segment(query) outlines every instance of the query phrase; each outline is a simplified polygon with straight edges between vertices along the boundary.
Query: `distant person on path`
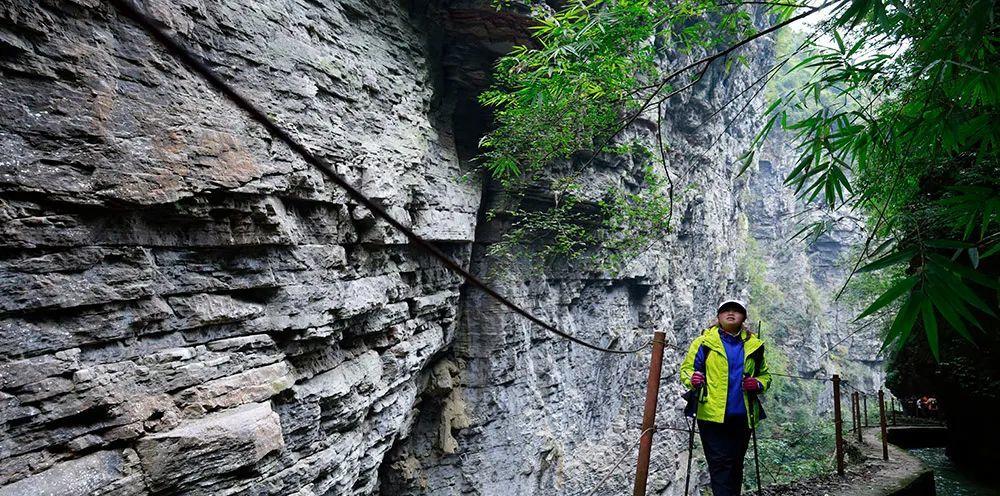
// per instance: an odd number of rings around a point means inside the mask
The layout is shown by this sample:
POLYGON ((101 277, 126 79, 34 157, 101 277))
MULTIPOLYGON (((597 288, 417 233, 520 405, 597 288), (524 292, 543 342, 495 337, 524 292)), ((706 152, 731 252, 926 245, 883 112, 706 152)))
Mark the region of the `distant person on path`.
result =
POLYGON ((737 300, 727 300, 717 308, 717 323, 705 330, 692 343, 680 368, 681 383, 690 388, 698 388, 696 418, 711 478, 713 496, 737 496, 741 494, 745 455, 748 448, 752 428, 764 415, 757 395, 764 393, 769 387, 771 379, 764 357, 764 343, 744 325, 747 315, 747 305, 737 300))

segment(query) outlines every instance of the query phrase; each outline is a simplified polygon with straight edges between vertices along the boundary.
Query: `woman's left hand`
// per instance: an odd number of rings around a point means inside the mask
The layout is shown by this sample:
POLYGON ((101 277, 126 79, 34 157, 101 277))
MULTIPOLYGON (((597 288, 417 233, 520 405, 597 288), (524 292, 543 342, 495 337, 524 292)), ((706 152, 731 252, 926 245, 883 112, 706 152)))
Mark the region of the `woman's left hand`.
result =
POLYGON ((760 381, 753 377, 748 376, 743 379, 742 386, 745 391, 751 392, 755 392, 759 391, 763 389, 763 385, 760 381))

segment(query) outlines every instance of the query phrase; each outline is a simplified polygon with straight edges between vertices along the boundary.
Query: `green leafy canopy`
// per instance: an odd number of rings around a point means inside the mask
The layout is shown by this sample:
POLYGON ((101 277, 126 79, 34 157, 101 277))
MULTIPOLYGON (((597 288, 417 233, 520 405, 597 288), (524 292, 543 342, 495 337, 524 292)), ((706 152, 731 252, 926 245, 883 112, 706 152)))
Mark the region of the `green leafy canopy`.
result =
MULTIPOLYGON (((632 0, 574 1, 559 11, 537 6, 533 45, 516 48, 497 63, 495 84, 480 97, 495 112, 495 129, 482 139, 481 164, 503 185, 508 201, 491 213, 508 218, 512 227, 495 249, 511 254, 528 242, 543 247, 535 253, 572 258, 598 250, 598 258, 622 262, 670 229, 673 184, 655 172, 657 161, 646 145, 616 143, 614 138, 642 113, 659 108, 665 99, 696 84, 711 63, 723 58, 727 67, 744 60, 735 50, 788 24, 821 10, 833 15, 760 79, 768 80, 781 70, 793 75, 771 95, 763 127, 744 157, 746 170, 771 132, 790 133, 800 154, 786 182, 805 200, 821 202, 831 209, 862 210, 868 214, 870 231, 854 270, 885 270, 902 276, 873 297, 862 316, 896 313, 885 334, 885 345, 905 342, 916 325, 921 327, 936 357, 942 337, 952 331, 972 341, 984 318, 995 316, 997 303, 998 217, 1000 213, 1000 168, 997 161, 1000 45, 994 2, 985 0, 835 0, 813 6, 792 2, 741 2, 632 0), (602 198, 585 197, 578 180, 595 158, 580 166, 572 161, 582 150, 590 157, 625 154, 625 162, 645 170, 638 185, 611 184, 602 198), (758 31, 751 22, 750 5, 769 9, 776 24, 758 31), (662 71, 658 53, 686 54, 691 63, 662 71), (656 219, 640 236, 616 238, 613 230, 642 225, 656 219), (538 189, 552 192, 547 205, 538 206, 538 189)), ((658 139, 660 163, 665 165, 665 145, 658 139)), ((815 237, 823 224, 799 231, 815 237)))
POLYGON ((804 51, 789 71, 795 73, 796 83, 771 96, 768 119, 748 157, 778 128, 793 135, 801 155, 786 181, 805 200, 821 200, 830 208, 862 209, 868 213, 870 234, 856 268, 860 273, 884 270, 905 273, 877 296, 858 318, 888 311, 896 313, 886 331, 883 349, 892 343, 905 344, 915 326, 922 326, 929 349, 939 359, 942 332, 953 332, 974 342, 970 328, 984 329, 983 318, 996 318, 997 291, 1000 286, 995 261, 987 259, 1000 251, 1000 172, 996 150, 1000 139, 1000 55, 1000 42, 994 2, 983 0, 930 1, 854 0, 843 4, 821 29, 829 34, 827 42, 808 40, 804 51))
MULTIPOLYGON (((655 172, 653 153, 642 143, 615 143, 614 139, 626 121, 668 97, 682 79, 665 81, 656 56, 667 51, 688 56, 755 32, 748 11, 721 7, 715 1, 607 0, 571 3, 557 12, 545 7, 534 8, 533 46, 518 46, 497 62, 493 85, 479 96, 480 102, 494 110, 495 128, 481 139, 480 163, 504 187, 506 201, 491 214, 509 219, 512 226, 492 251, 497 257, 525 253, 520 247, 531 242, 536 247, 529 252, 542 259, 592 257, 606 268, 619 267, 669 231, 673 189, 665 172, 655 172), (619 162, 640 171, 638 185, 609 184, 602 197, 580 197, 579 179, 591 162, 568 172, 559 172, 580 151, 596 155, 624 155, 627 160, 619 162), (552 191, 549 207, 525 204, 525 193, 540 189, 552 191)), ((665 144, 660 142, 660 161, 663 165, 665 144)))

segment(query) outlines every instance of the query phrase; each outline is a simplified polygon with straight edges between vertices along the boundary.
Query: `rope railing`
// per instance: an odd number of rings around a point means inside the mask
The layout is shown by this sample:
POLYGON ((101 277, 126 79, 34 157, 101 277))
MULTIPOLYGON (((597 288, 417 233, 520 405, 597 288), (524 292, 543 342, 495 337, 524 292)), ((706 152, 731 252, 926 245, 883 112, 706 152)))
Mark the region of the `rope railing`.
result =
POLYGON ((362 193, 337 172, 331 164, 314 154, 249 100, 227 83, 200 58, 190 50, 160 29, 158 23, 140 11, 127 0, 108 0, 117 10, 140 26, 147 34, 158 42, 172 55, 190 70, 199 75, 213 88, 224 95, 228 100, 243 111, 271 135, 283 143, 307 163, 314 167, 345 192, 354 201, 365 207, 373 214, 401 233, 413 244, 437 260, 445 267, 504 306, 550 333, 587 348, 605 353, 629 355, 646 350, 647 344, 630 350, 606 347, 583 340, 534 315, 512 301, 471 273, 429 241, 425 239, 393 217, 380 205, 362 193))
MULTIPOLYGON (((590 490, 586 492, 586 496, 591 496, 609 480, 628 456, 639 444, 644 436, 648 433, 657 430, 655 426, 642 431, 628 449, 623 452, 611 469, 609 469, 603 478, 594 486, 590 490)), ((576 493, 580 495, 584 493, 576 493)))
POLYGON ((773 372, 769 372, 770 375, 775 376, 797 379, 808 380, 815 380, 817 381, 828 382, 833 380, 830 378, 825 378, 809 376, 801 375, 797 375, 785 374, 773 372))

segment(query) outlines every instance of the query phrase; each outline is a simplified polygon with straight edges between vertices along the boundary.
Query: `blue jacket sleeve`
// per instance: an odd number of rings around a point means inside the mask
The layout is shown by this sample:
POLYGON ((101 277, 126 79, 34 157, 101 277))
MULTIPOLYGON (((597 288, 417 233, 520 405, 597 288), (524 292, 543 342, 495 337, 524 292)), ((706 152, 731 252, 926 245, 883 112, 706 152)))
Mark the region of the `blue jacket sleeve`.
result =
POLYGON ((707 351, 705 346, 700 346, 695 357, 694 362, 694 370, 701 372, 704 374, 706 370, 705 365, 707 351))

